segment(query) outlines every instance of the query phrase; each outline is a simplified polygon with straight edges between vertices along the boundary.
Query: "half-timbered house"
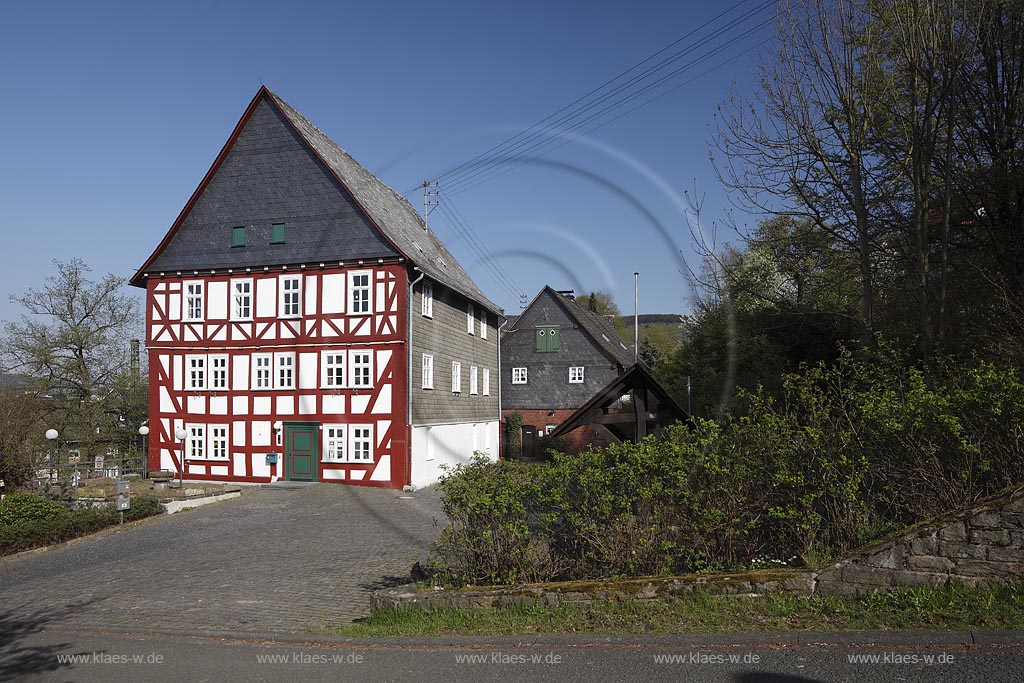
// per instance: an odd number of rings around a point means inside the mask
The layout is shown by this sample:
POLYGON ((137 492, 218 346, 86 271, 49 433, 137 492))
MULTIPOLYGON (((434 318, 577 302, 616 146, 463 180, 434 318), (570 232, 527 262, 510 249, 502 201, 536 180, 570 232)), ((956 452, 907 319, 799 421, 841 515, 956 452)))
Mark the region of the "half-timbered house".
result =
POLYGON ((498 328, 501 311, 490 302, 407 201, 366 170, 309 121, 267 88, 259 89, 219 155, 155 251, 132 278, 132 284, 146 289, 150 436, 149 468, 181 472, 185 479, 248 482, 286 480, 329 481, 402 488, 435 482, 443 465, 467 461, 475 451, 496 457, 498 442, 498 328))

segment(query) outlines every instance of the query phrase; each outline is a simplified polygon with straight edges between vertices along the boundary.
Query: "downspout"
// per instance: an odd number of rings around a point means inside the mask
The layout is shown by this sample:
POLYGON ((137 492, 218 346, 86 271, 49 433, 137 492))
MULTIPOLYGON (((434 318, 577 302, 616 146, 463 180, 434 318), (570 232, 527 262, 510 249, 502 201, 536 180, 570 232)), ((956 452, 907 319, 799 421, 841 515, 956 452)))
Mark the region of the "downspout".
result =
POLYGON ((408 314, 407 319, 407 330, 408 338, 406 383, 407 387, 407 428, 407 484, 411 485, 412 477, 412 393, 413 379, 412 375, 413 361, 413 317, 414 287, 426 276, 418 267, 413 266, 413 270, 420 273, 419 277, 409 284, 409 295, 407 301, 408 314))
POLYGON ((498 455, 500 459, 502 448, 502 431, 501 427, 502 413, 502 387, 503 383, 501 350, 502 330, 510 321, 506 318, 504 322, 497 328, 497 347, 498 357, 496 382, 498 391, 498 420, 499 426, 498 455))

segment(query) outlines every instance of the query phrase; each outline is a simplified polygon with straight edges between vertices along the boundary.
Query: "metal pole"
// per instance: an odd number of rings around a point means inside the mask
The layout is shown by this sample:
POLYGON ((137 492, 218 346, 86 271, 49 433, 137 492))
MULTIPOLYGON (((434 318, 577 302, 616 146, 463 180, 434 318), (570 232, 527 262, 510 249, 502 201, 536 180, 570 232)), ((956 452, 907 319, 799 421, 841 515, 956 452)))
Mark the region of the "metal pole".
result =
POLYGON ((54 479, 54 440, 50 439, 49 460, 49 477, 51 481, 54 479))
POLYGON ((180 440, 181 446, 180 454, 179 471, 179 488, 183 488, 183 476, 184 464, 185 440, 184 438, 180 440))
POLYGON ((634 357, 634 364, 638 363, 639 357, 639 334, 638 311, 638 272, 634 272, 634 277, 634 357))
POLYGON ((143 480, 148 480, 148 461, 147 438, 146 434, 142 434, 142 460, 143 480))

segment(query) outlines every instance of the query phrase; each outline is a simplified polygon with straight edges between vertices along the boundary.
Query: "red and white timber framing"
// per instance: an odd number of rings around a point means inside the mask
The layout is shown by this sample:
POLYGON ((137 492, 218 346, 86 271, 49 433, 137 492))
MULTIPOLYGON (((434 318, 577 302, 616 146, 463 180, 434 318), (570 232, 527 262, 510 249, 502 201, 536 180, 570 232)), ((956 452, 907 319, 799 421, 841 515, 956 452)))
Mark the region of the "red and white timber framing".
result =
MULTIPOLYGON (((316 423, 320 429, 317 480, 399 488, 409 483, 411 468, 406 417, 407 272, 399 262, 377 262, 281 268, 263 268, 149 275, 146 283, 150 434, 148 456, 149 468, 179 472, 182 444, 174 438, 176 429, 202 424, 206 443, 196 450, 186 438, 184 479, 238 482, 270 482, 283 478, 284 449, 276 422, 316 423), (265 376, 257 377, 256 356, 275 358, 294 354, 292 388, 265 387, 265 376), (325 427, 359 425, 361 438, 371 426, 373 452, 367 459, 365 441, 353 449, 351 442, 343 444, 341 458, 328 454, 325 427), (369 275, 369 312, 352 313, 353 275, 369 275), (301 311, 297 316, 286 316, 282 281, 299 275, 301 311), (324 363, 356 358, 364 369, 368 352, 370 363, 369 377, 352 378, 348 361, 339 376, 330 375, 324 363), (202 312, 200 320, 189 320, 187 286, 201 282, 202 312), (238 315, 235 282, 251 280, 248 320, 238 315), (196 357, 205 357, 201 388, 190 373, 196 357), (279 453, 278 464, 267 464, 267 454, 279 453)), ((273 385, 280 367, 272 361, 273 385)), ((291 300, 294 311, 294 284, 290 283, 291 300)))

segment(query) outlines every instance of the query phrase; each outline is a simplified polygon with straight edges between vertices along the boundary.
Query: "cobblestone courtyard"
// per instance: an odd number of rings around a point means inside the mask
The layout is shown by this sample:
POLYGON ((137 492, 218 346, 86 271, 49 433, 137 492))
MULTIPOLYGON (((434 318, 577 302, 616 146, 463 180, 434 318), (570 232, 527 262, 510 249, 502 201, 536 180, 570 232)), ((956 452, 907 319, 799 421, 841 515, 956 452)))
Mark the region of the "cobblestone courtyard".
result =
POLYGON ((263 632, 311 632, 368 614, 370 591, 408 575, 411 565, 426 553, 444 517, 436 490, 425 490, 406 495, 398 491, 328 484, 320 484, 298 489, 257 489, 244 491, 241 498, 151 520, 138 526, 46 551, 0 561, 0 622, 33 621, 45 614, 45 624, 96 627, 113 626, 263 632))

